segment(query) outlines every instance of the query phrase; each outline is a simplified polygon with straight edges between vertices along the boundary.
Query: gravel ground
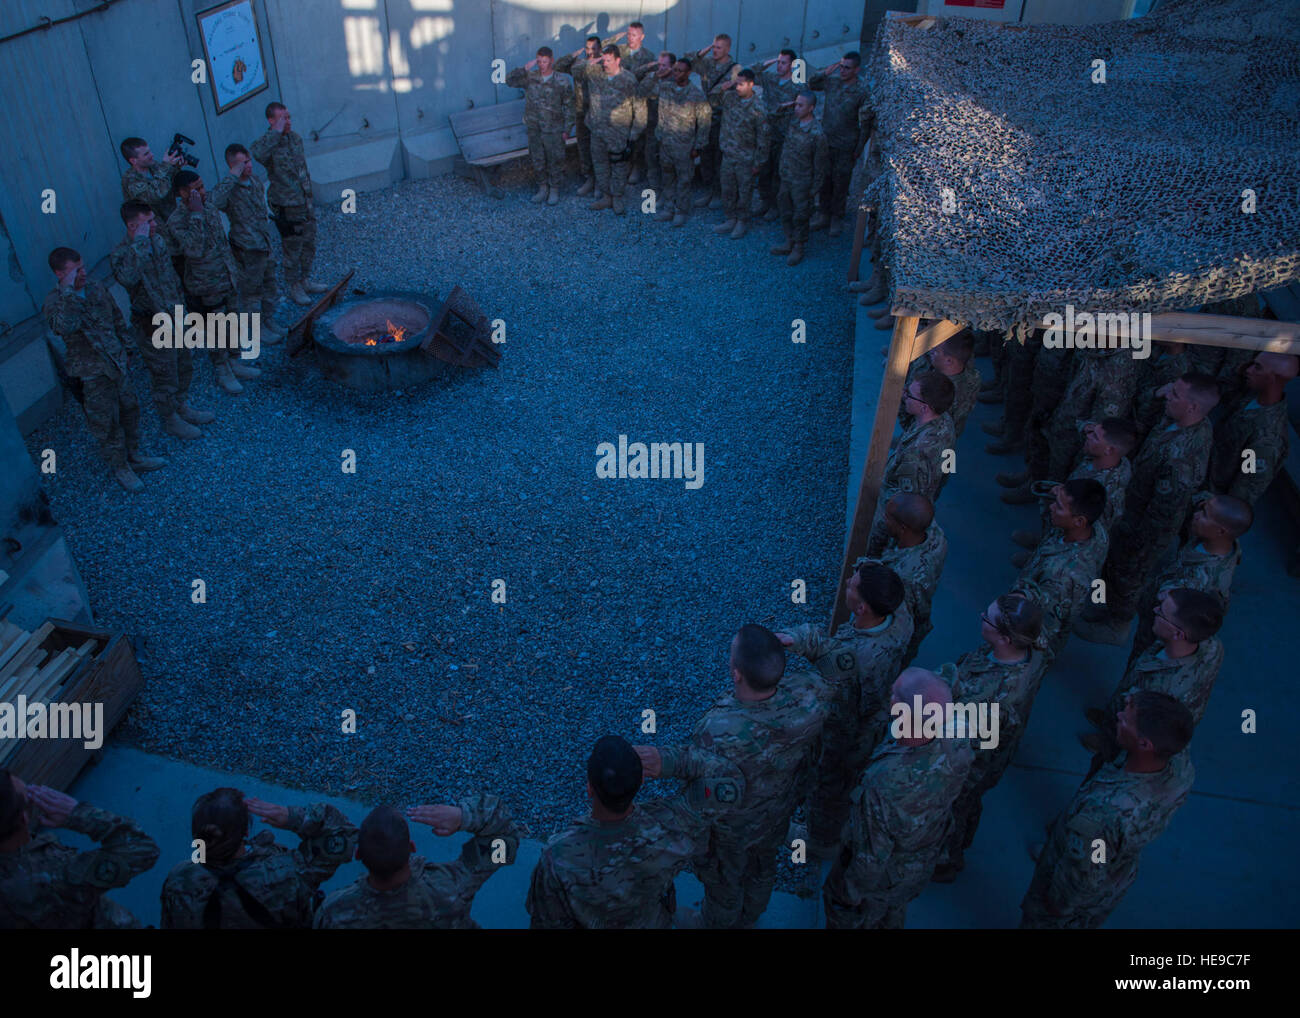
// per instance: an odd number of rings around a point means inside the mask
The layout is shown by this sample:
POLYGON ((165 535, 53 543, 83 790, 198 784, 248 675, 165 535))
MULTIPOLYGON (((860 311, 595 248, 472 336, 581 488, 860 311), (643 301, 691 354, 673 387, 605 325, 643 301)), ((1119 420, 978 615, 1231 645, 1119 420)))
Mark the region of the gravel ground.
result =
POLYGON ((355 266, 354 287, 446 293, 458 282, 508 328, 502 365, 404 391, 364 397, 322 379, 310 355, 289 363, 281 346, 263 352, 264 375, 237 398, 216 391, 206 362, 198 369, 193 402, 220 415, 192 445, 161 434, 137 368, 148 450, 171 457, 137 497, 119 490, 101 464, 75 403, 30 437, 30 450, 57 449, 60 473, 46 481, 55 517, 65 526, 100 625, 137 635, 146 684, 117 736, 130 744, 187 761, 374 802, 442 801, 473 789, 497 791, 540 838, 586 809, 584 762, 591 743, 605 732, 662 744, 678 741, 728 682, 725 663, 730 636, 741 623, 824 621, 842 549, 852 358, 852 306, 841 281, 851 238, 814 234, 806 262, 792 270, 766 252, 780 228, 762 222, 741 242, 712 233, 721 213, 701 211, 679 230, 631 210, 625 219, 589 211, 570 185, 558 208, 531 206, 529 174, 514 168, 500 176, 503 201, 456 177, 416 181, 359 197, 356 214, 321 210, 316 279, 333 280, 355 266), (688 491, 681 480, 598 480, 595 447, 622 434, 635 441, 704 442, 705 485, 688 491), (809 605, 790 604, 791 579, 806 579, 809 605), (639 734, 644 708, 657 711, 658 736, 639 734), (357 735, 340 734, 343 709, 358 712, 357 735), (490 602, 492 579, 507 580, 507 604, 490 602), (191 604, 192 579, 206 581, 208 604, 191 604), (792 319, 807 322, 807 345, 790 342, 792 319), (340 471, 344 448, 357 451, 357 474, 340 471))

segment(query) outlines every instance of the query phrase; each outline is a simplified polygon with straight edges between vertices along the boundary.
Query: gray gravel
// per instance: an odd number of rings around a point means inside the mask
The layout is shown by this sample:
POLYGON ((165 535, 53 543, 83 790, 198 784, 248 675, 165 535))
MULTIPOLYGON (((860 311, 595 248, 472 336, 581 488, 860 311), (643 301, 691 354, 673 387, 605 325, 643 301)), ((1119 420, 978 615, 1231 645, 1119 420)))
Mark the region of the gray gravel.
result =
POLYGON ((503 201, 456 177, 409 182, 359 198, 356 215, 321 210, 317 280, 334 280, 355 265, 354 286, 445 294, 458 282, 508 328, 502 365, 402 392, 363 397, 321 379, 310 355, 289 363, 281 346, 263 353, 264 374, 240 398, 223 396, 202 364, 193 402, 220 415, 203 440, 189 445, 159 433, 143 376, 137 376, 149 449, 172 458, 137 497, 119 490, 102 465, 74 403, 28 439, 31 450, 58 449, 60 473, 45 483, 103 625, 138 635, 147 683, 117 736, 132 745, 203 765, 375 802, 441 801, 475 789, 497 791, 539 837, 586 810, 583 764, 592 741, 610 731, 639 742, 642 709, 657 711, 660 745, 680 739, 727 682, 728 638, 741 623, 824 621, 842 551, 852 368, 852 305, 841 284, 850 238, 814 234, 806 263, 792 270, 766 251, 779 229, 764 223, 735 243, 708 230, 722 214, 704 211, 678 230, 631 210, 625 219, 590 212, 569 186, 558 208, 529 205, 530 177, 516 168, 501 176, 503 201), (623 433, 631 440, 705 443, 705 486, 693 492, 678 480, 597 480, 595 446, 623 433), (790 580, 808 581, 809 606, 790 605, 790 580), (357 710, 358 734, 340 734, 340 711, 357 710), (790 321, 807 321, 808 345, 790 343, 790 321), (208 604, 190 604, 193 578, 207 581, 208 604), (342 449, 357 450, 358 474, 340 472, 342 449), (490 603, 492 579, 508 581, 506 605, 490 603))

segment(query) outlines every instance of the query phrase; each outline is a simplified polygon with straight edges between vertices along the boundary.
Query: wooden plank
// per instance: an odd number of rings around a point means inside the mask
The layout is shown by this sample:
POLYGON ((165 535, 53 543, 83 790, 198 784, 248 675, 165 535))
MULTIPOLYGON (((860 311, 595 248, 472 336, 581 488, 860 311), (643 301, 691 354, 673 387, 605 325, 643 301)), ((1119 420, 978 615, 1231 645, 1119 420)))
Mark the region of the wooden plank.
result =
POLYGON ((463 157, 472 164, 508 152, 522 150, 527 151, 528 143, 526 128, 521 124, 514 127, 486 134, 478 135, 459 141, 460 150, 463 157))
POLYGON ((18 654, 13 656, 0 674, 0 678, 11 676, 25 665, 33 663, 30 659, 49 635, 53 632, 54 624, 48 621, 30 635, 23 644, 18 654))
POLYGON ((301 318, 289 328, 286 338, 286 348, 291 357, 297 356, 312 345, 311 333, 316 318, 336 301, 344 288, 355 273, 355 268, 349 272, 317 301, 301 318))
POLYGON ((964 324, 947 320, 940 320, 918 333, 914 341, 913 350, 913 358, 919 358, 965 328, 964 324))
POLYGON ((473 160, 470 165, 481 167, 491 167, 525 157, 529 154, 526 148, 506 152, 486 158, 473 160))
POLYGON ((38 674, 33 684, 33 691, 27 695, 30 702, 46 702, 52 699, 52 695, 58 684, 65 679, 79 659, 72 651, 65 649, 53 657, 38 674))
POLYGON ((884 374, 877 402, 868 454, 864 466, 836 593, 836 600, 830 628, 831 633, 848 617, 844 586, 855 561, 864 551, 873 521, 908 367, 913 358, 913 349, 919 318, 914 315, 896 318, 884 374))

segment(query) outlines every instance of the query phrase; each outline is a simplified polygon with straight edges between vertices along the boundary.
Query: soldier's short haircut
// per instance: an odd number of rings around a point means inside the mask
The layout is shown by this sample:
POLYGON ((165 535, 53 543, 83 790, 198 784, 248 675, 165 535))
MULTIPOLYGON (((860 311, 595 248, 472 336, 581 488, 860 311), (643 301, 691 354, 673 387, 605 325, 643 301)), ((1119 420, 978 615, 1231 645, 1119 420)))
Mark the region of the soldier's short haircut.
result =
POLYGON ((644 25, 639 21, 634 21, 629 24, 628 28, 635 28, 640 29, 644 32, 644 25))
POLYGON ((815 93, 807 90, 801 90, 797 95, 807 100, 811 105, 815 107, 817 103, 817 97, 815 93))
POLYGON ((950 409, 955 399, 955 388, 950 379, 939 371, 928 371, 920 374, 917 379, 921 400, 937 413, 944 413, 950 409))
POLYGON ((270 120, 281 110, 286 109, 285 105, 278 101, 271 101, 265 108, 265 119, 270 120))
POLYGON ((786 663, 784 648, 776 635, 764 626, 757 624, 745 624, 735 636, 731 666, 740 673, 750 688, 762 692, 776 688, 785 671, 786 663))
POLYGON ((52 271, 59 272, 68 264, 82 259, 80 253, 69 247, 57 247, 50 252, 47 261, 52 271))
POLYGON ((1036 643, 1042 630, 1043 613, 1041 607, 1024 593, 1014 592, 999 596, 995 602, 998 608, 1002 625, 997 628, 1016 645, 1022 647, 1030 647, 1036 643))
POLYGON ((861 65, 861 59, 860 54, 856 51, 851 51, 846 53, 845 53, 842 59, 853 63, 856 65, 861 65))
POLYGON ((872 610, 874 614, 881 616, 893 614, 903 602, 905 595, 905 590, 902 580, 893 569, 878 562, 865 562, 857 568, 858 586, 858 595, 872 610))
POLYGON ((1141 690, 1131 694, 1136 710, 1136 730, 1138 735, 1151 743, 1158 757, 1166 760, 1182 751, 1191 740, 1194 724, 1192 713, 1186 706, 1169 694, 1152 690, 1141 690))
POLYGON ((1253 508, 1242 499, 1226 494, 1221 494, 1212 497, 1206 507, 1206 511, 1213 521, 1222 527, 1234 538, 1239 537, 1252 527, 1254 520, 1253 508))
POLYGON ((1181 376, 1180 380, 1184 382, 1187 388, 1188 394, 1203 410, 1208 411, 1218 404, 1221 393, 1216 379, 1211 375, 1198 372, 1188 372, 1181 376))
POLYGON ((139 149, 146 147, 147 143, 144 139, 132 136, 127 138, 120 143, 120 150, 125 160, 129 163, 139 149))
POLYGON ((246 147, 238 143, 231 143, 225 150, 224 155, 227 166, 232 163, 234 156, 241 154, 249 157, 249 153, 246 147))
POLYGON ((173 194, 178 194, 183 188, 187 188, 200 179, 199 175, 191 170, 181 170, 174 175, 173 182, 173 194))
POLYGON ((792 62, 797 59, 797 53, 792 49, 787 48, 779 51, 779 56, 788 56, 792 62))
POLYGON ((929 498, 917 492, 901 492, 890 498, 886 506, 886 511, 914 533, 923 533, 928 529, 934 518, 934 506, 929 498))
POLYGON ((1191 588, 1182 587, 1169 590, 1167 594, 1174 606, 1174 624, 1180 628, 1191 642, 1199 643, 1214 636, 1220 630, 1224 617, 1224 611, 1221 601, 1216 595, 1191 588))
POLYGON ((249 815, 243 791, 229 787, 221 787, 200 796, 193 805, 191 817, 192 838, 202 841, 207 863, 219 863, 232 859, 247 836, 249 825, 249 815))
POLYGON ((380 879, 384 879, 396 873, 406 864, 410 854, 410 835, 408 823, 401 812, 392 806, 381 805, 370 812, 360 826, 357 846, 358 858, 372 875, 380 879))
POLYGON ((756 79, 754 72, 748 68, 743 68, 737 72, 737 78, 746 80, 753 83, 756 79))
POLYGON ((123 203, 120 207, 120 216, 123 222, 129 224, 141 216, 149 214, 152 210, 148 204, 142 202, 132 200, 123 203))
POLYGON ((1137 445, 1138 435, 1136 426, 1129 419, 1117 417, 1108 417, 1099 422, 1106 442, 1116 447, 1122 455, 1128 455, 1137 445))
POLYGON ((611 44, 604 46, 602 53, 605 55, 612 55, 621 58, 621 53, 618 46, 611 44))
POLYGON ((26 803, 19 795, 11 774, 8 769, 0 768, 0 840, 6 839, 19 831, 22 825, 22 816, 26 803))
POLYGON ((585 41, 589 43, 594 42, 600 44, 602 41, 599 35, 589 35, 585 41))
POLYGON ((1063 483, 1064 492, 1069 500, 1073 515, 1083 515, 1089 524, 1093 524, 1101 517, 1106 505, 1106 491, 1104 485, 1092 478, 1073 478, 1063 483))
POLYGON ((588 760, 587 767, 588 780, 597 799, 603 807, 615 813, 625 813, 630 807, 641 786, 643 773, 640 760, 633 748, 625 739, 616 735, 607 735, 597 740, 588 760))
POLYGON ((547 46, 542 46, 536 51, 536 56, 541 57, 554 58, 553 50, 547 46))
POLYGON ((956 360, 964 366, 968 363, 973 355, 975 342, 973 331, 969 328, 965 328, 951 337, 941 344, 943 351, 949 356, 956 360))
POLYGON ((675 64, 678 60, 678 57, 670 51, 665 50, 661 52, 660 56, 666 56, 670 66, 675 64))
POLYGON ((725 33, 718 33, 714 38, 715 41, 725 41, 730 43, 732 40, 729 34, 725 33))

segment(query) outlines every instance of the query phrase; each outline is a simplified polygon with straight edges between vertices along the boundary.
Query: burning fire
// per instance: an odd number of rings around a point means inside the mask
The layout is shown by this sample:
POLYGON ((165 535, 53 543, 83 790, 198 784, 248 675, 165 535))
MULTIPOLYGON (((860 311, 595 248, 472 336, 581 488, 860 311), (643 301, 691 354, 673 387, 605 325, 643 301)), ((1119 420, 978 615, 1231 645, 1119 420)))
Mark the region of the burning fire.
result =
POLYGON ((390 320, 386 320, 386 333, 364 339, 364 346, 376 346, 383 342, 401 343, 405 340, 408 330, 403 327, 396 325, 390 320))

